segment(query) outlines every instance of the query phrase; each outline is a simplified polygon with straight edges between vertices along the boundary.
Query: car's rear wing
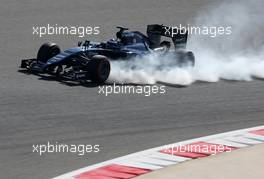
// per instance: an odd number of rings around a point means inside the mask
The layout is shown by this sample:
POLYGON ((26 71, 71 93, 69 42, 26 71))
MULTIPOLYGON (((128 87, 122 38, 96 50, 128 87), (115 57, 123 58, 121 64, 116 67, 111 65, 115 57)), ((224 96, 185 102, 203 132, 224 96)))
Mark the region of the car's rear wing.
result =
POLYGON ((152 24, 147 26, 147 34, 151 43, 152 48, 154 48, 159 47, 161 39, 161 36, 167 37, 172 39, 172 41, 175 47, 175 49, 185 49, 186 47, 188 35, 188 31, 187 30, 185 31, 176 27, 172 27, 161 25, 156 24, 152 24))

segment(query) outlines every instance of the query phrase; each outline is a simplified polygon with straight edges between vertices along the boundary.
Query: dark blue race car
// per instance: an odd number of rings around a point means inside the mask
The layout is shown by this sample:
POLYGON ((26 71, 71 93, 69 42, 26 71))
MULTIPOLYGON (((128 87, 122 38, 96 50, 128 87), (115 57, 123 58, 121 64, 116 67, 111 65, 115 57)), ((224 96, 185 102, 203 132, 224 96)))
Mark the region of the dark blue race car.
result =
POLYGON ((114 60, 128 60, 137 57, 142 57, 149 54, 156 53, 162 56, 171 53, 175 56, 175 64, 181 66, 185 66, 187 65, 194 66, 195 60, 193 53, 185 50, 188 34, 188 32, 180 33, 181 32, 175 33, 173 28, 162 25, 153 24, 155 25, 147 25, 147 36, 137 31, 128 31, 128 29, 123 27, 116 27, 120 30, 116 34, 116 39, 111 39, 106 42, 99 43, 87 41, 83 42, 79 42, 77 47, 74 47, 61 52, 59 46, 54 43, 46 43, 41 46, 37 54, 37 58, 31 59, 23 59, 20 67, 35 73, 47 73, 58 77, 76 81, 86 81, 88 80, 97 83, 104 83, 108 78, 111 70, 109 61, 114 60), (170 49, 171 45, 169 41, 161 41, 162 36, 171 38, 175 48, 172 52, 170 49))

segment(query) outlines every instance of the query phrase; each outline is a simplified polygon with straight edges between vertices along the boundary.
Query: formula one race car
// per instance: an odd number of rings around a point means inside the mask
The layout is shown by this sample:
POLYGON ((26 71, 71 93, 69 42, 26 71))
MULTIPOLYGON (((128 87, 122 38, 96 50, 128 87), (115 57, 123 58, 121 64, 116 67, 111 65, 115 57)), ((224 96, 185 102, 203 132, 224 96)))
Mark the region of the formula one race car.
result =
POLYGON ((46 43, 41 46, 37 54, 37 58, 31 59, 23 59, 20 67, 36 73, 46 73, 71 80, 76 81, 84 81, 89 80, 96 83, 103 83, 108 79, 110 72, 110 60, 128 60, 134 57, 143 56, 154 53, 157 53, 161 55, 172 53, 175 55, 176 64, 180 66, 185 66, 187 65, 194 66, 195 60, 193 53, 185 50, 188 36, 188 32, 182 33, 175 33, 173 28, 161 25, 154 24, 154 25, 147 25, 147 36, 137 31, 128 31, 128 29, 123 27, 116 27, 120 30, 116 34, 116 39, 111 39, 106 42, 99 43, 87 41, 83 42, 78 42, 78 47, 71 48, 62 52, 57 44, 53 43, 46 43), (165 41, 161 42, 161 36, 167 37, 171 38, 175 48, 174 52, 170 50, 170 41, 165 41))

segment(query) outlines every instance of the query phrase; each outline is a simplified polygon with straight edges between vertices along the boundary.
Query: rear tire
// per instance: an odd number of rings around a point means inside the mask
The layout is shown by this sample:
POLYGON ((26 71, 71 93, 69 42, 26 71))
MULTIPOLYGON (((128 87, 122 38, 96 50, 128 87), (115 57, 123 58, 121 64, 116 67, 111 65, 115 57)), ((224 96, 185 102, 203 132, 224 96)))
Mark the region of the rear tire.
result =
POLYGON ((89 61, 89 65, 91 73, 91 81, 97 83, 104 83, 108 78, 110 73, 111 67, 110 68, 110 63, 107 57, 100 55, 96 55, 92 57, 90 63, 89 61))
POLYGON ((184 56, 185 60, 189 66, 194 67, 195 65, 195 57, 193 53, 194 52, 189 51, 185 54, 185 58, 184 56))
POLYGON ((193 53, 194 52, 188 51, 186 52, 181 52, 179 56, 180 60, 179 58, 179 63, 180 67, 194 67, 195 65, 195 57, 193 53))
POLYGON ((45 63, 51 58, 55 56, 61 52, 60 48, 57 44, 53 43, 44 43, 39 49, 38 53, 37 54, 37 61, 40 62, 45 63))

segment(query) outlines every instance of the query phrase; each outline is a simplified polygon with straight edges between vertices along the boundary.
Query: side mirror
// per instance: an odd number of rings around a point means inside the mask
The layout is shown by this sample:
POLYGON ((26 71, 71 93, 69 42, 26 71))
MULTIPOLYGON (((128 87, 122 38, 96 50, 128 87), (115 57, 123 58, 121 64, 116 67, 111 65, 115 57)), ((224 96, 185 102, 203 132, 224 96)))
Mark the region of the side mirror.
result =
POLYGON ((86 40, 83 44, 83 46, 88 47, 89 47, 90 43, 90 41, 86 40))
POLYGON ((84 42, 80 41, 79 41, 77 45, 78 45, 78 47, 82 46, 82 43, 84 42))

